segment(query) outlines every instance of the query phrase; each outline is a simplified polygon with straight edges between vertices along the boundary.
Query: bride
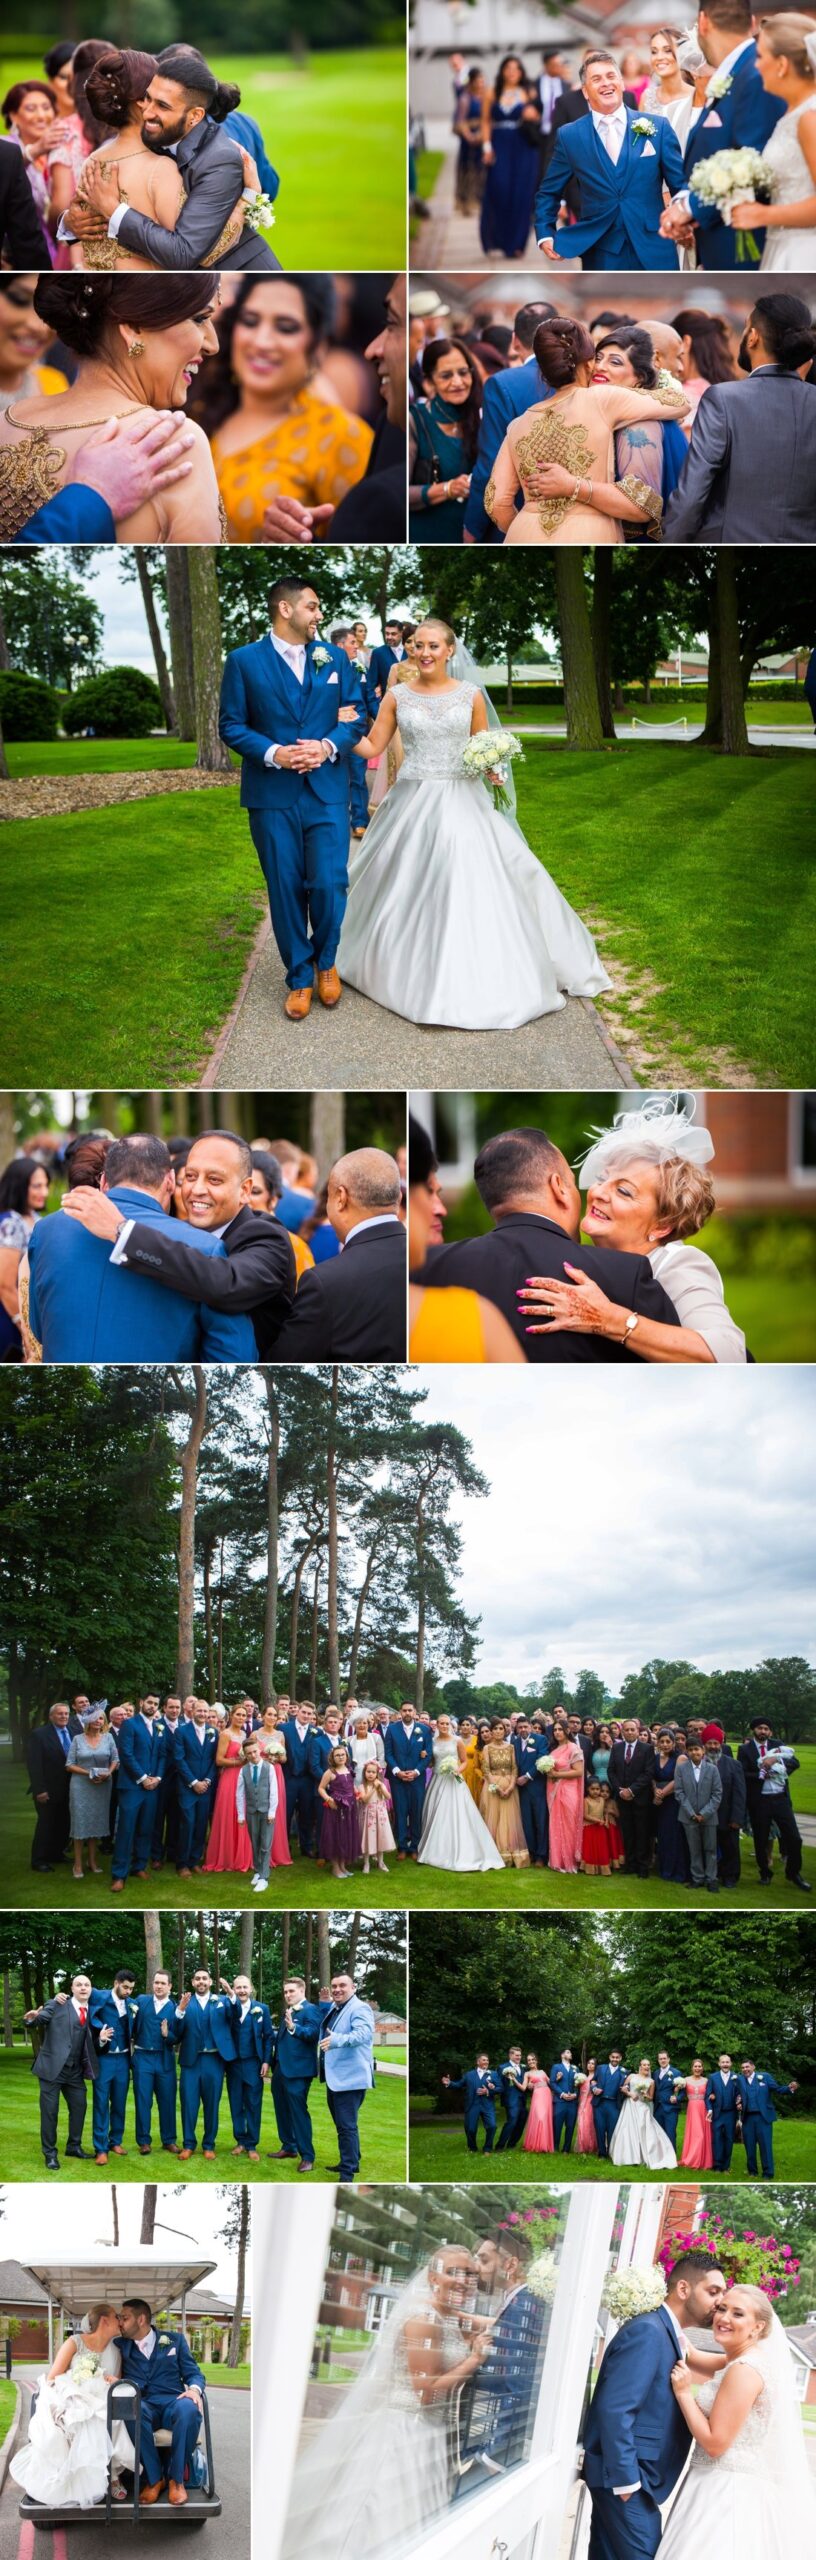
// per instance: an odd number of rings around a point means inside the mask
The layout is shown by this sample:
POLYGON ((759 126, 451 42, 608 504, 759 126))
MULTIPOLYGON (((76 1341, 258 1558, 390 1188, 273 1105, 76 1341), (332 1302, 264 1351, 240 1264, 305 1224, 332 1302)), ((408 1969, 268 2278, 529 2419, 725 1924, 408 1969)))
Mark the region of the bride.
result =
POLYGON ((637 2073, 627 2074, 623 2087, 623 2102, 609 2148, 609 2156, 616 2166, 643 2166, 652 2170, 676 2169, 676 2153, 671 2143, 655 2120, 653 2112, 654 2083, 648 2058, 642 2058, 637 2073))
MULTIPOLYGON (((40 275, 34 297, 35 311, 78 358, 76 377, 66 390, 47 396, 38 391, 10 403, 0 415, 0 540, 13 541, 30 518, 69 479, 72 458, 94 430, 112 419, 185 409, 189 388, 204 355, 218 349, 212 314, 220 288, 220 276, 177 273, 166 275, 40 275)), ((116 539, 125 542, 219 543, 223 533, 215 470, 204 432, 192 420, 189 476, 116 523, 116 539)))
POLYGON ((777 16, 763 19, 757 31, 757 66, 766 92, 783 103, 785 110, 763 147, 762 155, 774 172, 774 191, 770 205, 753 201, 736 204, 730 215, 734 229, 763 228, 765 241, 761 262, 761 273, 784 271, 811 275, 816 268, 816 29, 811 15, 785 10, 777 16))
MULTIPOLYGON (((133 2467, 133 2447, 124 2425, 117 2421, 111 2438, 107 2425, 107 2395, 110 2382, 121 2378, 121 2355, 118 2347, 119 2315, 108 2303, 93 2306, 86 2329, 64 2341, 46 2378, 41 2382, 30 2422, 28 2442, 10 2461, 10 2474, 29 2496, 42 2505, 87 2507, 105 2498, 109 2460, 119 2455, 125 2467, 133 2467)), ((114 2485, 113 2497, 121 2501, 127 2493, 114 2485)))
POLYGON ((418 1862, 453 1872, 503 1870, 504 1863, 465 1780, 467 1746, 458 1742, 449 1717, 440 1714, 433 1744, 433 1775, 424 1803, 418 1862))
POLYGON ((413 640, 417 682, 387 691, 369 736, 354 749, 367 760, 384 753, 398 732, 404 762, 350 864, 350 888, 336 964, 341 977, 379 1004, 411 1021, 476 1030, 511 1029, 563 1008, 567 996, 594 996, 610 986, 590 935, 528 846, 515 820, 493 810, 483 782, 467 777, 461 763, 467 740, 496 724, 480 684, 451 675, 452 662, 466 662, 448 625, 434 618, 419 626, 413 640))
MULTIPOLYGON (((720 1274, 710 1255, 685 1241, 707 1223, 716 1206, 713 1184, 705 1170, 715 1153, 709 1130, 693 1125, 695 1104, 689 1108, 676 1097, 654 1096, 637 1113, 618 1112, 610 1128, 589 1133, 593 1142, 578 1169, 578 1179, 588 1190, 581 1230, 592 1240, 622 1252, 647 1256, 654 1274, 679 1312, 677 1326, 641 1317, 626 1343, 633 1355, 644 1360, 686 1363, 745 1363, 747 1356, 745 1338, 728 1313, 720 1274)), ((549 1319, 532 1331, 590 1331, 620 1343, 626 1311, 607 1298, 589 1274, 575 1270, 567 1281, 530 1280, 520 1298, 528 1313, 549 1319)))
POLYGON ((468 2249, 441 2244, 428 2263, 408 2282, 380 2330, 352 2386, 316 2434, 311 2430, 298 2458, 283 2545, 282 2560, 365 2560, 413 2545, 431 2521, 446 2510, 451 2493, 451 2423, 457 2392, 477 2371, 487 2350, 486 2332, 466 2344, 462 2324, 475 2292, 476 2270, 468 2249))
POLYGON ((795 2397, 792 2360, 785 2332, 761 2288, 734 2284, 714 2312, 712 2332, 725 2363, 715 2377, 704 2382, 695 2400, 693 2373, 685 2362, 674 2367, 671 2384, 695 2443, 691 2462, 660 2543, 661 2560, 693 2560, 696 2552, 714 2547, 747 2560, 789 2560, 792 2551, 815 2546, 816 2506, 799 2406, 795 2397))

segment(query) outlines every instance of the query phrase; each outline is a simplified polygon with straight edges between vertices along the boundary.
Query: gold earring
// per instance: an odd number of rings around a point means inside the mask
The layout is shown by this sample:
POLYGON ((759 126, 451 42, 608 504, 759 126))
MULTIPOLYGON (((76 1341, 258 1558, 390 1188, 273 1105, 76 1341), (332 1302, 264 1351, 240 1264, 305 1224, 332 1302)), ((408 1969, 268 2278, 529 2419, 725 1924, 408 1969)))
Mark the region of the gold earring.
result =
POLYGON ((141 337, 137 337, 128 347, 128 353, 133 357, 139 357, 143 355, 145 351, 145 345, 144 341, 141 337))

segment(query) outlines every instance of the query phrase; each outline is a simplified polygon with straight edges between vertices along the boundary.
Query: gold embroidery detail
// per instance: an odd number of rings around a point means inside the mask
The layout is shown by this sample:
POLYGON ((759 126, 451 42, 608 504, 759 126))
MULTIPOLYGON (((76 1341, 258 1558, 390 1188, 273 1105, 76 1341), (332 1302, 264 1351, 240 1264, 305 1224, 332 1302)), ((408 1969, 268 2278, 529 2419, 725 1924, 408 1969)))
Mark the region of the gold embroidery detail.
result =
POLYGON ((554 404, 545 406, 530 428, 513 446, 513 460, 524 491, 525 503, 536 510, 543 533, 548 536, 555 532, 575 502, 572 495, 539 500, 534 489, 527 486, 535 470, 547 464, 561 464, 577 478, 589 478, 597 467, 587 429, 579 424, 570 426, 562 415, 554 410, 554 404))
POLYGON ((655 398, 660 404, 677 411, 686 408, 686 397, 680 385, 673 380, 670 384, 663 384, 659 382, 649 396, 655 398))
POLYGON ((632 502, 642 509, 648 520, 646 529, 649 540, 660 538, 663 507, 662 497, 633 471, 628 471, 619 483, 622 490, 632 502))
POLYGON ((491 476, 485 488, 483 502, 486 513, 493 519, 493 508, 497 493, 495 479, 491 476))
POLYGON ((42 427, 21 431, 22 441, 0 450, 0 540, 13 541, 36 512, 55 495, 67 450, 51 443, 48 429, 42 427))
POLYGON ((241 210, 240 219, 236 221, 235 210, 228 219, 217 242, 208 254, 200 260, 201 267, 212 267, 233 247, 240 238, 244 228, 243 200, 241 198, 241 210))

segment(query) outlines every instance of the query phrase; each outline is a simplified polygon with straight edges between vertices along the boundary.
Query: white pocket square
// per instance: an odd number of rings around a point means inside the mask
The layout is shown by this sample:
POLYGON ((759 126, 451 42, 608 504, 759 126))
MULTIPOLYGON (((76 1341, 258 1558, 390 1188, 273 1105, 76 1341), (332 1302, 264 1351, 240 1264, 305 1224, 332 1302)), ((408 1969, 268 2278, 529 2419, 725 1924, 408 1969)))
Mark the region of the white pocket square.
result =
POLYGON ((651 156, 656 156, 653 144, 649 141, 645 142, 642 157, 651 156))
POLYGON ((338 673, 334 671, 327 677, 327 683, 331 685, 337 685, 339 681, 338 673))
POLYGON ((708 128, 715 127, 721 130, 722 126, 722 120, 716 110, 712 109, 704 118, 704 126, 708 128))

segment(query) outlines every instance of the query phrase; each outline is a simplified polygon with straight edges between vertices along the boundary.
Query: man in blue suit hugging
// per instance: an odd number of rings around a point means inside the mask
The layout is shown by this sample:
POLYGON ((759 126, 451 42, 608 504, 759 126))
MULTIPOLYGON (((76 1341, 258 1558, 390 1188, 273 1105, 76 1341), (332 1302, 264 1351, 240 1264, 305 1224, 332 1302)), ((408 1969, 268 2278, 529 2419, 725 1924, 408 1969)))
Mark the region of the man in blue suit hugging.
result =
POLYGON ((691 2446, 688 2427, 671 2385, 672 2369, 687 2356, 686 2330, 711 2327, 716 2308, 726 2291, 726 2278, 705 2250, 690 2250, 677 2260, 670 2278, 665 2301, 658 2310, 628 2318, 607 2345, 585 2422, 583 2474, 593 2503, 588 2560, 654 2560, 661 2537, 661 2507, 668 2501, 686 2464, 691 2446))
MULTIPOLYGON (((131 1272, 118 1260, 134 1221, 177 1234, 168 1212, 175 1182, 170 1154, 162 1139, 138 1133, 113 1142, 108 1151, 101 1183, 127 1222, 114 1246, 91 1233, 63 1210, 43 1220, 30 1238, 30 1323, 46 1362, 170 1363, 180 1360, 254 1363, 258 1353, 250 1317, 212 1309, 151 1280, 144 1271, 131 1272)), ((225 1247, 216 1235, 196 1230, 196 1249, 204 1254, 224 1257, 225 1247)))
MULTIPOLYGON (((141 2468, 145 2484, 140 2493, 140 2504, 153 2504, 161 2497, 164 2486, 163 2457, 167 2465, 169 2503, 176 2506, 188 2503, 184 2477, 200 2430, 204 2404, 205 2381, 182 2331, 155 2331, 150 2304, 140 2298, 129 2298, 120 2310, 120 2344, 123 2380, 138 2387, 141 2397, 141 2468), (155 2444, 155 2429, 171 2430, 171 2446, 164 2458, 155 2444)), ((134 2435, 134 2423, 125 2421, 129 2434, 134 2435)))
POLYGON ((676 268, 679 262, 675 242, 661 235, 665 185, 674 198, 683 185, 683 160, 672 125, 664 116, 635 113, 624 105, 624 83, 613 56, 599 50, 586 54, 580 74, 590 113, 561 130, 536 199, 535 222, 538 244, 550 260, 580 258, 584 271, 676 268), (557 227, 560 204, 571 179, 580 186, 581 218, 572 226, 557 227))
POLYGON ((270 631, 263 639, 231 653, 226 662, 221 691, 220 735, 242 759, 241 797, 268 889, 273 932, 286 972, 285 1012, 292 1021, 304 1020, 310 1010, 316 972, 319 1000, 332 1010, 342 992, 335 964, 347 894, 350 827, 350 758, 367 725, 361 679, 343 650, 317 640, 322 607, 311 583, 295 575, 278 580, 269 591, 270 631))

